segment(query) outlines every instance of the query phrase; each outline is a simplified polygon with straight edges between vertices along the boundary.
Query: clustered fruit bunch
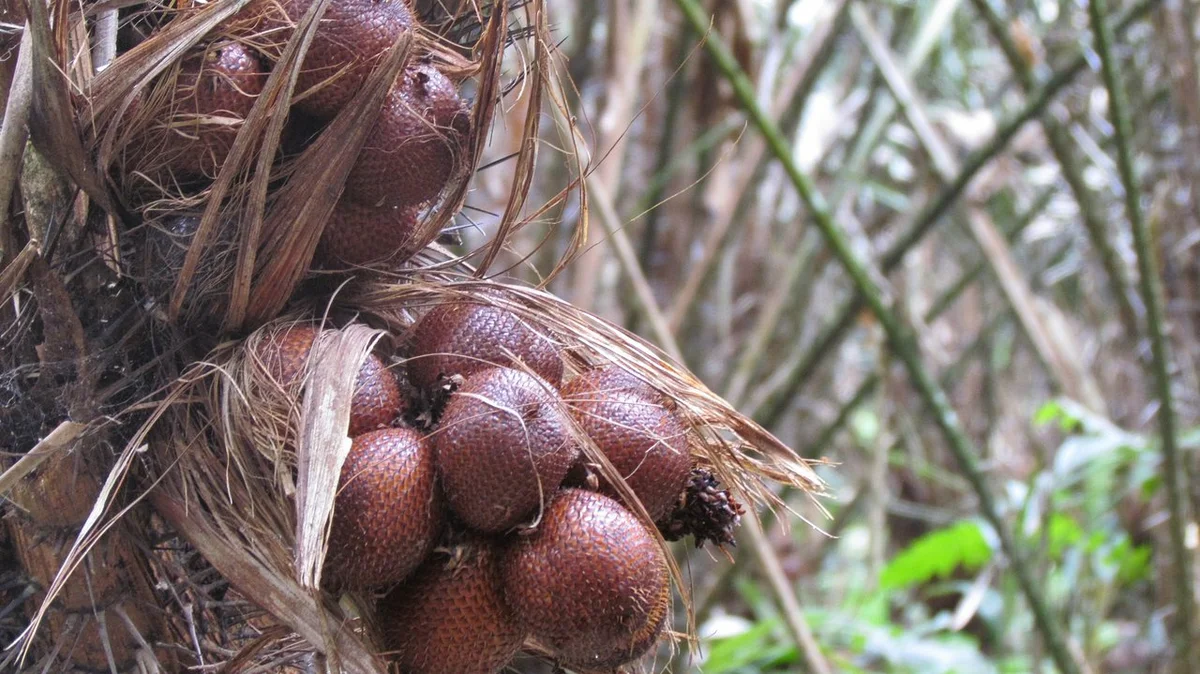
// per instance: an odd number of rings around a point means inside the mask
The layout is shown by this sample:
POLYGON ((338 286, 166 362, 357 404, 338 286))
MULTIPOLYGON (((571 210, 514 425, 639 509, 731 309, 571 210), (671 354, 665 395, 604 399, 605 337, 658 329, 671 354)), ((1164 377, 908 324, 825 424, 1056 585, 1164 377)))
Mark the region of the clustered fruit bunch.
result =
MULTIPOLYGON (((95 205, 130 227, 94 238, 106 264, 84 266, 114 277, 105 292, 78 296, 104 298, 102 349, 105 371, 88 372, 107 431, 134 415, 145 423, 129 434, 124 459, 113 463, 107 484, 125 484, 134 465, 158 472, 142 484, 165 529, 187 543, 148 557, 157 591, 179 582, 189 603, 199 573, 218 572, 206 611, 191 603, 153 613, 192 630, 192 641, 229 643, 230 667, 309 649, 370 669, 383 656, 405 674, 487 674, 501 671, 523 651, 586 674, 613 672, 653 652, 670 628, 672 562, 663 543, 684 538, 730 546, 743 509, 712 472, 759 498, 759 477, 820 486, 778 441, 620 330, 587 313, 533 302, 505 305, 499 283, 452 284, 449 279, 482 273, 520 227, 502 225, 480 270, 470 268, 470 255, 414 269, 400 265, 430 244, 436 229, 461 207, 492 115, 507 91, 538 91, 552 37, 541 3, 339 0, 251 0, 235 2, 119 3, 118 57, 68 95, 84 152, 44 153, 78 180, 95 205), (355 375, 345 436, 327 444, 333 410, 310 374, 334 369, 353 349, 337 350, 324 323, 295 319, 322 313, 344 329, 349 311, 394 333, 365 358, 355 375), (532 66, 502 88, 504 52, 526 33, 532 40, 532 66), (312 264, 333 271, 368 267, 386 274, 310 274, 312 264), (263 611, 244 616, 222 582, 263 611), (343 455, 335 494, 321 471, 343 455), (764 462, 740 462, 742 445, 763 451, 764 462), (192 609, 221 639, 197 636, 192 609), (142 293, 124 293, 117 274, 140 281, 142 293), (478 101, 467 103, 468 77, 478 77, 478 101), (328 530, 312 527, 333 500, 328 530), (349 640, 337 629, 344 618, 356 629, 349 640), (193 550, 209 565, 193 575, 193 550), (451 18, 435 36, 438 11, 451 18), (664 383, 644 376, 659 364, 664 383), (314 368, 315 354, 338 353, 314 368)), ((529 102, 507 214, 521 214, 537 145, 540 93, 529 102)), ((83 522, 81 544, 114 528, 119 490, 104 488, 85 512, 109 514, 83 522)), ((78 570, 92 546, 76 544, 42 566, 78 570)), ((121 613, 138 648, 168 640, 121 613)), ((101 607, 94 606, 94 646, 114 663, 101 607)), ((114 587, 145 570, 139 562, 109 566, 114 587)), ((75 325, 46 305, 41 330, 75 325)), ((40 33, 32 31, 37 78, 57 62, 39 55, 40 33)), ((31 138, 59 128, 32 115, 31 138)), ((348 346, 370 331, 354 325, 338 338, 348 346)), ((70 6, 54 1, 55 31, 70 6)), ((88 423, 87 442, 110 443, 88 423)))
MULTIPOLYGON (((691 532, 727 544, 741 508, 724 491, 724 516, 711 514, 704 519, 730 524, 720 536, 703 534, 675 516, 694 512, 696 466, 689 450, 689 429, 664 396, 637 377, 610 364, 566 377, 558 343, 520 317, 485 301, 462 298, 431 307, 408 331, 402 367, 392 368, 371 354, 356 377, 349 426, 352 445, 341 471, 323 580, 330 589, 382 591, 377 610, 384 650, 408 674, 499 672, 531 638, 563 665, 590 671, 609 671, 648 653, 666 629, 671 601, 669 566, 650 521, 672 539, 691 532), (595 449, 623 480, 650 519, 639 517, 597 465, 595 449)), ((281 387, 293 389, 302 378, 318 329, 304 324, 271 330, 257 348, 258 363, 281 387)), ((710 476, 701 495, 714 490, 710 476)))
MULTIPOLYGON (((330 266, 353 266, 402 261, 429 243, 417 234, 420 214, 468 170, 466 148, 472 127, 471 113, 452 80, 431 54, 416 50, 394 81, 354 163, 318 246, 317 259, 330 266)), ((217 40, 192 49, 175 72, 164 76, 168 102, 128 143, 123 151, 124 174, 157 186, 203 186, 215 179, 228 158, 240 129, 251 111, 284 47, 315 0, 254 0, 220 27, 217 40)), ((280 158, 294 157, 352 100, 388 50, 404 35, 415 35, 421 28, 407 0, 334 0, 322 17, 298 72, 280 158)), ((126 114, 133 115, 147 105, 144 96, 135 99, 126 114)), ((175 223, 168 222, 165 229, 179 229, 175 223)))

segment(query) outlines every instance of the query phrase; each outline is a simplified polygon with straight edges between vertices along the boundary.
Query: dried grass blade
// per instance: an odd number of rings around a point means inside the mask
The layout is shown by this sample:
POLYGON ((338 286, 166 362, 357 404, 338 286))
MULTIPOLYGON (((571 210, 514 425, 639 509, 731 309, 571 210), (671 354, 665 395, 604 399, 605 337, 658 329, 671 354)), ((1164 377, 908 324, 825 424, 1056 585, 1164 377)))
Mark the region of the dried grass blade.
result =
POLYGON ((0 273, 0 304, 6 303, 15 292, 20 282, 23 278, 31 262, 40 254, 39 243, 36 239, 31 239, 23 248, 0 273))
POLYGON ((202 256, 210 252, 209 244, 229 211, 241 213, 239 224, 250 223, 239 232, 238 258, 225 319, 225 329, 235 329, 241 325, 249 291, 249 281, 256 255, 270 165, 279 142, 294 86, 302 63, 315 34, 319 21, 330 4, 330 0, 320 0, 311 5, 302 18, 242 127, 208 196, 208 202, 181 269, 172 296, 168 314, 174 319, 178 318, 202 256), (258 206, 258 210, 240 208, 241 204, 226 202, 226 197, 242 174, 261 135, 262 141, 258 156, 258 170, 252 180, 252 205, 258 206))
POLYGON ((301 587, 316 590, 320 588, 322 567, 341 469, 352 444, 347 435, 356 375, 382 332, 362 325, 352 325, 344 329, 323 331, 314 344, 308 363, 309 369, 301 417, 301 426, 297 451, 298 475, 296 506, 295 570, 301 587))
POLYGON ((151 496, 155 508, 170 524, 190 541, 220 573, 226 579, 244 595, 251 597, 266 610, 289 625, 300 636, 336 659, 346 671, 382 674, 387 670, 349 629, 339 627, 331 637, 332 641, 325 640, 330 627, 342 623, 311 594, 294 581, 274 573, 259 561, 232 543, 224 533, 211 525, 196 509, 191 508, 158 490, 151 496))
POLYGON ((65 449, 71 445, 87 427, 88 425, 68 420, 61 423, 50 433, 0 475, 0 496, 6 495, 11 488, 23 478, 38 467, 42 462, 57 452, 65 449))
POLYGON ((239 169, 244 147, 247 153, 259 136, 263 139, 245 208, 240 209, 242 216, 238 257, 230 290, 230 302, 225 321, 226 327, 232 329, 241 326, 244 322, 264 224, 271 165, 279 145, 288 115, 286 114, 304 58, 314 38, 320 19, 328 7, 327 3, 317 2, 302 18, 295 35, 285 48, 263 91, 239 133, 232 149, 231 160, 235 154, 240 163, 228 162, 224 170, 232 174, 239 169))
MULTIPOLYGON (((65 56, 57 47, 52 33, 47 6, 44 2, 29 2, 28 30, 31 35, 32 75, 32 95, 29 131, 34 144, 56 168, 71 177, 74 182, 106 210, 115 213, 115 203, 91 166, 74 121, 74 113, 67 85, 68 80, 64 66, 65 56)), ((65 7, 65 3, 58 3, 57 7, 65 7)))
MULTIPOLYGON (((534 55, 524 75, 526 80, 534 83, 530 90, 520 148, 514 170, 514 176, 504 213, 475 276, 482 278, 509 241, 528 196, 532 183, 534 162, 537 156, 538 134, 542 93, 541 84, 546 57, 541 31, 545 19, 545 11, 535 12, 538 23, 538 34, 534 40, 534 55)), ((481 110, 484 104, 493 108, 500 94, 500 70, 508 20, 508 3, 501 2, 490 19, 485 42, 484 76, 480 89, 481 110)), ((476 135, 487 130, 477 124, 476 135)), ((479 150, 483 143, 475 143, 475 149, 479 150)), ((480 152, 476 151, 474 159, 478 160, 480 152)))
POLYGON ((246 6, 250 0, 218 0, 190 13, 177 17, 146 40, 123 54, 114 61, 92 81, 90 107, 81 111, 81 123, 91 123, 93 118, 100 121, 111 118, 113 111, 123 108, 131 93, 141 90, 154 78, 177 61, 222 22, 246 6))
POLYGON ((259 249, 271 253, 258 259, 254 288, 247 312, 247 323, 255 325, 274 317, 283 307, 308 268, 324 228, 343 190, 345 181, 396 77, 407 64, 412 52, 414 36, 405 32, 394 44, 383 61, 368 78, 358 93, 314 143, 299 157, 295 172, 282 188, 264 224, 264 235, 259 249))
POLYGON ((579 202, 577 206, 578 220, 566 249, 555 266, 547 275, 540 287, 545 286, 563 271, 585 250, 589 235, 590 215, 590 205, 586 178, 589 173, 588 160, 589 153, 576 126, 570 105, 556 74, 568 72, 566 66, 556 62, 555 67, 547 69, 546 86, 550 89, 549 98, 555 111, 553 117, 560 134, 564 136, 570 150, 569 157, 574 164, 576 177, 563 191, 530 217, 537 218, 554 203, 560 200, 565 201, 568 190, 577 189, 579 202))

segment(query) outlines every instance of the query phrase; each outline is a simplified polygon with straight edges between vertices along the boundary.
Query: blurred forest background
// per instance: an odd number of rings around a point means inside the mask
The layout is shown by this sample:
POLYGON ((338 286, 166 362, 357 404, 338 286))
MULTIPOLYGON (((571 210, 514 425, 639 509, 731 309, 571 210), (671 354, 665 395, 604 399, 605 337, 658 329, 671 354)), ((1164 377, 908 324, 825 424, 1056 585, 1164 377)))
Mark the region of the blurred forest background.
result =
MULTIPOLYGON (((1195 4, 1182 0, 1018 0, 1002 5, 991 0, 610 0, 603 2, 550 2, 564 106, 546 105, 538 172, 528 211, 555 200, 576 153, 587 162, 589 250, 551 284, 553 292, 642 334, 682 360, 706 382, 821 467, 831 489, 818 507, 809 497, 783 494, 797 515, 744 526, 732 563, 715 551, 679 550, 692 586, 700 649, 663 653, 656 667, 705 672, 1196 672, 1195 570, 1200 402, 1200 101, 1195 4), (568 114, 578 122, 579 135, 563 133, 568 114)), ((459 225, 464 251, 484 240, 508 198, 525 99, 515 92, 459 225)), ((508 259, 515 273, 535 282, 550 272, 583 214, 570 200, 538 214, 543 225, 526 228, 508 259)))

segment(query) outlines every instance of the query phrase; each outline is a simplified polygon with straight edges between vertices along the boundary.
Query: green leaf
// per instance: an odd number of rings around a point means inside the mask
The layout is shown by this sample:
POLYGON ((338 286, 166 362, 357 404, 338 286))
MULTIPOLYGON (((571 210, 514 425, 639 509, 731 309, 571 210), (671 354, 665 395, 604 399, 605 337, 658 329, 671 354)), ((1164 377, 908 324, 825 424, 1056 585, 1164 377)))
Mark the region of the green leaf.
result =
POLYGON ((1141 485, 1141 494, 1144 500, 1151 500, 1162 488, 1164 483, 1161 475, 1155 474, 1144 481, 1141 485))
POLYGON ((1063 513, 1054 513, 1049 520, 1047 533, 1048 543, 1048 555, 1053 559, 1059 559, 1065 550, 1079 542, 1083 536, 1083 530, 1075 519, 1063 513))
POLYGON ((919 538, 895 556, 883 570, 880 579, 881 586, 888 589, 896 589, 926 582, 935 578, 946 578, 957 568, 976 570, 989 561, 993 553, 978 524, 972 521, 961 521, 949 527, 929 533, 919 538))
POLYGON ((1042 405, 1034 415, 1033 422, 1035 426, 1044 426, 1058 419, 1065 414, 1065 410, 1057 400, 1051 400, 1042 405))
POLYGON ((711 640, 709 653, 704 662, 704 671, 713 674, 721 674, 735 671, 758 661, 773 641, 772 632, 778 625, 778 621, 773 619, 759 622, 746 631, 735 636, 711 640))
POLYGON ((1051 400, 1042 405, 1034 415, 1033 422, 1035 426, 1043 426, 1057 421, 1061 431, 1070 432, 1081 426, 1082 420, 1077 413, 1058 400, 1051 400))
POLYGON ((1151 566, 1152 551, 1149 545, 1132 546, 1128 540, 1124 540, 1110 552, 1108 561, 1118 566, 1117 578, 1120 583, 1127 585, 1143 580, 1149 577, 1151 566))

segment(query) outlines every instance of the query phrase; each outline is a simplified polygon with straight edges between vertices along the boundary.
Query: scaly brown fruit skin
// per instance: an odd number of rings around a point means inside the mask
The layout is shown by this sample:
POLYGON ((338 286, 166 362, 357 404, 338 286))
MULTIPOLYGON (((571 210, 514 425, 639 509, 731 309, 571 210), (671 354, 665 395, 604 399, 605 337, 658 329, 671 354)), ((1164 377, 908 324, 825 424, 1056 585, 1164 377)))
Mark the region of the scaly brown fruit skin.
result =
POLYGON ((566 488, 549 504, 538 527, 531 535, 515 538, 503 554, 501 565, 506 599, 520 623, 534 635, 547 642, 567 665, 599 670, 614 668, 643 656, 659 638, 667 618, 670 594, 667 564, 658 542, 639 520, 613 499, 598 493, 566 488))
POLYGON ((354 201, 371 206, 417 206, 436 198, 465 163, 465 148, 471 128, 469 111, 449 79, 430 64, 414 64, 401 73, 386 98, 382 108, 346 181, 345 195, 354 201))
POLYGON ((550 338, 537 332, 520 318, 506 310, 466 301, 456 301, 436 306, 428 311, 413 328, 408 372, 414 385, 426 389, 433 387, 440 378, 458 375, 465 377, 484 369, 501 366, 515 366, 512 355, 535 373, 555 387, 561 382, 563 366, 558 347, 550 338))
MULTIPOLYGON (((369 354, 357 376, 351 404, 351 415, 347 434, 352 438, 367 432, 388 427, 407 411, 407 403, 393 374, 376 354, 369 354)), ((265 336, 259 347, 258 354, 271 377, 285 390, 300 384, 313 343, 320 330, 314 326, 301 324, 277 330, 265 336)))
POLYGON ((434 546, 444 524, 444 507, 437 481, 432 451, 427 440, 414 430, 402 428, 390 428, 361 435, 354 439, 350 452, 341 470, 325 569, 331 586, 348 589, 384 587, 401 581, 421 564, 434 546))
MULTIPOLYGON (((656 521, 671 513, 688 482, 692 466, 686 426, 660 403, 622 390, 604 392, 583 390, 564 396, 571 415, 579 426, 609 460, 641 501, 652 519, 656 521)), ((602 477, 600 482, 607 493, 615 493, 602 477)))
POLYGON ((412 208, 376 207, 362 204, 343 197, 335 207, 318 247, 318 252, 325 263, 331 266, 366 266, 384 263, 395 265, 406 260, 429 242, 418 238, 418 211, 412 208))
POLYGON ((663 402, 663 396, 658 390, 617 365, 608 364, 593 368, 580 373, 560 388, 563 398, 576 399, 597 398, 611 393, 622 392, 630 393, 654 402, 663 402))
POLYGON ((391 427, 394 421, 404 414, 406 406, 397 379, 376 354, 369 354, 360 369, 356 381, 351 404, 351 416, 348 431, 348 436, 353 437, 378 429, 391 427))
POLYGON ((493 674, 500 671, 520 649, 525 636, 503 599, 497 552, 490 541, 476 537, 458 549, 453 560, 436 555, 428 560, 406 581, 379 601, 378 618, 386 650, 405 674, 493 674))
POLYGON ((540 505, 549 500, 578 455, 577 447, 570 438, 558 395, 548 384, 527 373, 505 368, 494 368, 471 375, 451 398, 432 437, 443 487, 452 510, 471 528, 481 532, 494 533, 506 531, 531 518, 540 505))
POLYGON ((297 324, 274 330, 263 336, 256 355, 260 358, 267 372, 277 384, 286 389, 297 385, 302 379, 312 346, 319 332, 317 327, 304 324, 297 324))
MULTIPOLYGON (((323 15, 304 60, 295 87, 296 97, 303 96, 295 105, 302 111, 326 119, 333 117, 353 98, 382 56, 403 33, 412 30, 415 21, 405 0, 333 0, 323 15)), ((281 0, 281 5, 291 23, 274 33, 274 41, 281 43, 291 37, 295 22, 299 21, 312 4, 314 0, 281 0)), ((279 14, 267 11, 263 15, 267 26, 281 28, 276 22, 279 14)))
POLYGON ((154 173, 163 168, 179 177, 204 177, 215 178, 230 152, 242 121, 249 114, 268 77, 258 58, 248 47, 236 42, 226 42, 209 46, 204 52, 186 58, 179 69, 168 122, 150 127, 142 139, 134 141, 127 152, 134 171, 147 167, 154 173))

